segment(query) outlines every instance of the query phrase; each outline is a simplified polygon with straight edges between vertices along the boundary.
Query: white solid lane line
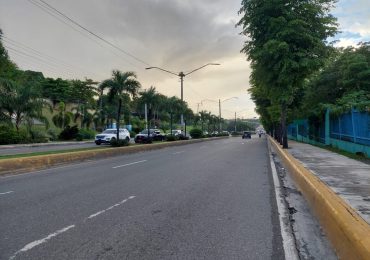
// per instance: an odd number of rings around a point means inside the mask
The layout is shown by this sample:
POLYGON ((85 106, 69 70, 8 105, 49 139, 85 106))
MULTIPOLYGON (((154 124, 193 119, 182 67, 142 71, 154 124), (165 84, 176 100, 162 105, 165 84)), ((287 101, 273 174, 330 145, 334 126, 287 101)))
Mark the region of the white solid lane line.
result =
POLYGON ((297 260, 299 259, 295 243, 295 240, 292 234, 291 227, 284 221, 284 217, 289 215, 285 206, 284 196, 281 191, 281 188, 279 179, 275 164, 272 155, 272 150, 270 143, 268 143, 270 164, 273 179, 275 194, 276 199, 279 218, 281 234, 283 242, 283 247, 285 255, 285 259, 290 260, 297 260))
POLYGON ((75 225, 70 225, 51 234, 50 234, 46 237, 39 240, 34 241, 26 245, 12 256, 8 259, 14 259, 19 253, 28 251, 29 250, 37 246, 46 242, 52 238, 65 232, 69 230, 70 229, 75 227, 75 225))
POLYGON ((173 155, 184 153, 186 151, 179 151, 177 152, 172 153, 175 154, 173 155))
POLYGON ((13 191, 7 191, 9 192, 4 192, 0 193, 0 195, 3 195, 15 192, 13 191))
POLYGON ((132 165, 145 162, 148 160, 142 160, 140 161, 134 162, 126 164, 113 167, 111 168, 115 169, 118 168, 132 165))
POLYGON ((131 196, 127 199, 125 199, 120 202, 115 204, 111 206, 106 209, 99 211, 93 214, 88 217, 87 218, 87 219, 91 219, 110 210, 121 205, 131 199, 135 198, 135 196, 131 196))

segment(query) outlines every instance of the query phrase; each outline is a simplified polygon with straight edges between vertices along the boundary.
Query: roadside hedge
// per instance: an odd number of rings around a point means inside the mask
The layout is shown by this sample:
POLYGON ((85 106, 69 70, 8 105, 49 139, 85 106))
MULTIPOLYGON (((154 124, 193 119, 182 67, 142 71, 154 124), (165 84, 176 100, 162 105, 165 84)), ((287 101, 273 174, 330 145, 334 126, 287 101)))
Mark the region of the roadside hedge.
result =
POLYGON ((194 128, 189 132, 191 133, 189 133, 192 138, 194 139, 198 139, 203 137, 203 134, 201 129, 194 128))

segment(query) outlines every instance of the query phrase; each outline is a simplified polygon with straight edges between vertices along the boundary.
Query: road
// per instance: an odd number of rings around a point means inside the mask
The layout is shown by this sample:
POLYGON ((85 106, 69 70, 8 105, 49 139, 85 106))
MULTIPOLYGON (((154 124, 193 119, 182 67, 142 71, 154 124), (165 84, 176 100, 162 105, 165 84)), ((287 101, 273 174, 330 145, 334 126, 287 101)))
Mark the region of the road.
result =
POLYGON ((212 141, 122 156, 91 162, 70 165, 29 174, 0 178, 0 259, 284 259, 279 224, 270 172, 266 139, 253 138, 247 141, 237 137, 212 141))

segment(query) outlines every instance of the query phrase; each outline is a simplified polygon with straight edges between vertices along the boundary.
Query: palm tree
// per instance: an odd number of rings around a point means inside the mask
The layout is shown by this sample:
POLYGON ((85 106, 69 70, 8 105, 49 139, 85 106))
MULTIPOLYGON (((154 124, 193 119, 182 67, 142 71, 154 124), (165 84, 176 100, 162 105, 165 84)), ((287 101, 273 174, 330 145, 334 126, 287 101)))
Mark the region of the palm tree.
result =
POLYGON ((155 87, 151 86, 150 88, 146 90, 139 93, 140 94, 140 98, 138 100, 138 105, 141 109, 146 103, 148 106, 148 110, 149 108, 148 114, 148 118, 150 119, 154 119, 153 116, 153 110, 158 107, 159 97, 158 99, 159 95, 156 91, 155 87))
POLYGON ((108 95, 108 99, 111 103, 115 98, 118 98, 117 123, 116 122, 117 130, 117 140, 119 140, 119 128, 121 112, 122 103, 123 95, 128 93, 132 98, 136 97, 137 93, 141 86, 140 82, 137 79, 137 75, 133 72, 122 72, 118 70, 114 70, 112 73, 112 78, 107 80, 103 81, 100 87, 101 89, 108 88, 109 90, 108 95))
POLYGON ((202 134, 204 131, 204 123, 207 123, 207 119, 208 120, 210 116, 210 112, 204 111, 200 111, 199 113, 202 125, 202 134))
POLYGON ((59 102, 58 107, 59 112, 55 115, 52 118, 52 120, 55 126, 56 126, 63 129, 70 124, 73 114, 72 113, 67 111, 66 108, 66 106, 64 102, 59 102))

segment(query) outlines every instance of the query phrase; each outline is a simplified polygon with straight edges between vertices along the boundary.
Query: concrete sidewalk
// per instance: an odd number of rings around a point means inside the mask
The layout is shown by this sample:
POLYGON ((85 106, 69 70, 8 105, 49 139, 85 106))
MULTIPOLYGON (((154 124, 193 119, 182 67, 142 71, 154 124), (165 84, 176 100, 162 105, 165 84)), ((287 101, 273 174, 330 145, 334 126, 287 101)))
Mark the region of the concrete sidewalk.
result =
POLYGON ((345 201, 370 225, 370 165, 361 162, 321 148, 306 144, 293 141, 289 141, 289 147, 286 151, 303 164, 305 168, 309 169, 313 173, 340 197, 345 201))

